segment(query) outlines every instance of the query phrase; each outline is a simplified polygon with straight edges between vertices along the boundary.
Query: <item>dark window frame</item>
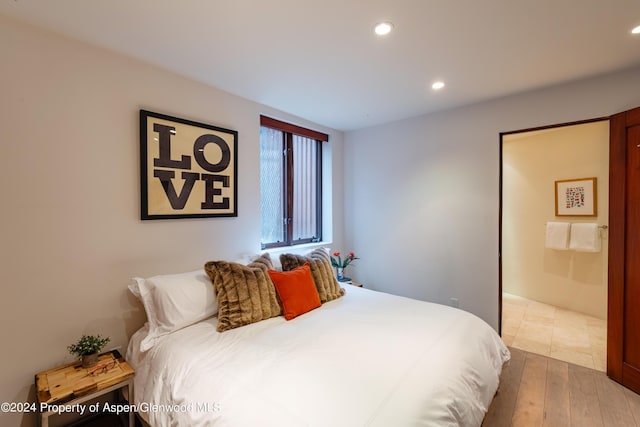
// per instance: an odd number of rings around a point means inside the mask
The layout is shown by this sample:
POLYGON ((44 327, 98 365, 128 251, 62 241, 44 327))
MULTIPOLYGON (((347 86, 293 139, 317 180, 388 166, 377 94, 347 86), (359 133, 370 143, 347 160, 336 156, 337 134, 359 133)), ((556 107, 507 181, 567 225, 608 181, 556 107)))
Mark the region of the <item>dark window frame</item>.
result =
POLYGON ((266 127, 277 130, 282 131, 284 136, 283 167, 284 208, 283 231, 284 238, 282 242, 261 242, 262 249, 267 249, 291 246, 322 241, 322 142, 328 142, 329 138, 326 134, 261 115, 260 120, 261 127, 266 127), (294 177, 293 134, 315 140, 316 148, 316 163, 315 167, 316 177, 316 235, 310 238, 293 240, 293 218, 295 214, 293 206, 294 198, 294 177))

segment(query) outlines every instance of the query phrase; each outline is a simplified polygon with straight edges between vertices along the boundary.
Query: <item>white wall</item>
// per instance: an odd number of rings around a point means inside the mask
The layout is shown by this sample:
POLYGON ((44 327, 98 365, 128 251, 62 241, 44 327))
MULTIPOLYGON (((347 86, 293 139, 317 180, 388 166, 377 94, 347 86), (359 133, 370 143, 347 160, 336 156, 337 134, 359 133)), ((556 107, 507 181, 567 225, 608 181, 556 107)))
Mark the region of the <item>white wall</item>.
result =
MULTIPOLYGON (((151 66, 0 17, 0 56, 2 60, 0 88, 1 169, 2 218, 0 229, 2 239, 1 260, 0 339, 3 351, 0 366, 0 402, 22 402, 34 399, 33 381, 35 373, 72 360, 65 348, 84 333, 98 333, 112 337, 111 345, 125 348, 129 337, 145 320, 144 312, 127 291, 130 277, 187 271, 200 268, 206 260, 235 259, 260 252, 259 114, 266 114, 329 133, 335 162, 332 174, 333 199, 326 206, 333 206, 333 236, 339 246, 343 229, 342 182, 342 133, 307 122, 151 66), (238 218, 224 218, 141 221, 139 202, 139 136, 138 113, 141 108, 239 131, 238 218)), ((0 425, 35 425, 34 416, 15 414, 0 414, 0 425)))
MULTIPOLYGON (((452 110, 347 133, 345 137, 345 234, 347 246, 362 258, 349 274, 368 287, 415 298, 448 304, 450 296, 459 298, 460 307, 478 315, 497 329, 498 321, 498 277, 499 133, 604 116, 640 105, 640 67, 614 74, 516 95, 452 110)), ((456 90, 454 81, 447 90, 456 90)))
POLYGON ((601 229, 602 249, 600 253, 591 253, 545 249, 545 225, 547 221, 582 222, 595 222, 602 225, 608 225, 609 181, 609 120, 537 131, 512 134, 503 136, 503 216, 502 277, 503 291, 559 307, 606 319, 607 309, 607 288, 608 232, 601 229), (555 180, 597 177, 597 217, 555 217, 555 180))

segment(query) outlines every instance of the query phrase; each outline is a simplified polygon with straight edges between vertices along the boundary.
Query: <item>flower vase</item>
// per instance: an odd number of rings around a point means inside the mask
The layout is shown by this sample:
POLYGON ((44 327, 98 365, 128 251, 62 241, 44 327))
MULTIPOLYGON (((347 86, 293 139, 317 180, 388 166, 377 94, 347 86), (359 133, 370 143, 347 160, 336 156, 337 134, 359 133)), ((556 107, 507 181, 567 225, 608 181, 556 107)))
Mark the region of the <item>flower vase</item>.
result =
POLYGON ((336 272, 337 280, 339 281, 343 281, 344 279, 344 269, 340 267, 338 267, 337 269, 336 267, 336 272))

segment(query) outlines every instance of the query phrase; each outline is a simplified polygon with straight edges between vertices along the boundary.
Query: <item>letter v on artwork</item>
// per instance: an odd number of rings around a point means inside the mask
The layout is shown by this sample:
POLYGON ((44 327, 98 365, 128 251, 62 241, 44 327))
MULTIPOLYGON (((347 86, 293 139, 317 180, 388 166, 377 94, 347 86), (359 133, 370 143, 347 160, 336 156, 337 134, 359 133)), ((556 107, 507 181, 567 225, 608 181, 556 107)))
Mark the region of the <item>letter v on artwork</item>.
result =
POLYGON ((184 208, 196 181, 201 176, 197 173, 189 172, 182 172, 182 179, 185 180, 179 195, 176 192, 173 182, 175 175, 175 171, 161 170, 156 169, 154 172, 154 176, 160 180, 172 208, 176 210, 180 210, 184 208))

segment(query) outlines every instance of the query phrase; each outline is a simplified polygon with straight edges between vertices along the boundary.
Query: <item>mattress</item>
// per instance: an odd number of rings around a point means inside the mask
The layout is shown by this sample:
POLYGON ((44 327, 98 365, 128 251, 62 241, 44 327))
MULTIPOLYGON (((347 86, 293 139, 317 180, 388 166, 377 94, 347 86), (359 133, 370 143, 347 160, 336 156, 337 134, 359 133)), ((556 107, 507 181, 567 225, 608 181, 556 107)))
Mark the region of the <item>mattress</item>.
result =
POLYGON ((349 286, 346 295, 290 321, 277 317, 221 333, 216 331, 216 317, 210 318, 165 336, 148 351, 141 353, 138 345, 148 331, 144 327, 133 335, 126 358, 136 371, 134 382, 134 402, 145 420, 152 426, 331 426, 479 426, 496 391, 503 363, 510 358, 508 350, 493 329, 478 317, 459 309, 349 286))

